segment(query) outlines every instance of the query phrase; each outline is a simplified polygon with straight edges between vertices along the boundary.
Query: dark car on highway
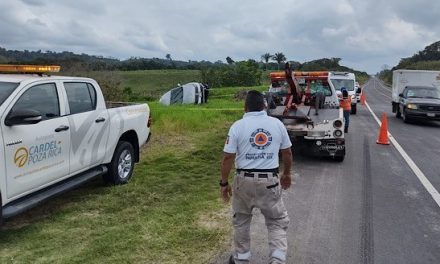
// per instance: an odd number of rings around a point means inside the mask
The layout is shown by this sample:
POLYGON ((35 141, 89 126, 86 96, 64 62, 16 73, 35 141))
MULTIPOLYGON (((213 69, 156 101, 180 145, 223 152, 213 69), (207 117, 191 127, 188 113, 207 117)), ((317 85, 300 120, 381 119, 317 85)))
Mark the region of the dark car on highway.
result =
POLYGON ((400 98, 399 103, 399 107, 398 118, 400 114, 404 122, 408 122, 415 119, 434 120, 440 120, 440 91, 437 87, 415 86, 407 86, 399 96, 400 98))

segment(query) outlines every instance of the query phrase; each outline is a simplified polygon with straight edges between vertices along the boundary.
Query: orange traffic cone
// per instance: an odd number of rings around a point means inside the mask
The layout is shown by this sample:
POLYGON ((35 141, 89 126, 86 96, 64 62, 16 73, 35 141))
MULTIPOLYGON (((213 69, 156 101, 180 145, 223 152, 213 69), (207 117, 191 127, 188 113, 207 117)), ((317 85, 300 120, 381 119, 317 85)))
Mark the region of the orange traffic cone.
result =
POLYGON ((361 101, 361 105, 365 106, 366 104, 366 96, 365 92, 362 92, 360 100, 361 101))
POLYGON ((382 123, 381 125, 379 134, 378 139, 376 142, 377 144, 388 145, 390 144, 388 134, 388 130, 386 113, 384 112, 382 116, 382 123))

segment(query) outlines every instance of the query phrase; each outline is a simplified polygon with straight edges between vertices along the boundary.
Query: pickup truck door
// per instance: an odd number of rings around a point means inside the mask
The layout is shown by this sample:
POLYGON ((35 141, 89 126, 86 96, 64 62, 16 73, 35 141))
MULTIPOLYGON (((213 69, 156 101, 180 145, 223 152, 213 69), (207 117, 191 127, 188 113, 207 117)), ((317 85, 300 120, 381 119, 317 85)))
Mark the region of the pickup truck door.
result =
POLYGON ((60 87, 55 82, 49 83, 33 84, 23 88, 8 107, 1 119, 5 157, 6 170, 7 198, 12 200, 16 197, 25 195, 50 184, 67 176, 69 171, 70 134, 69 125, 67 117, 63 117, 64 111, 62 111, 64 104, 63 100, 60 100, 60 87), (16 113, 21 110, 32 110, 40 112, 43 120, 35 124, 17 125, 6 125, 5 122, 9 113, 16 113))
POLYGON ((65 92, 69 110, 68 118, 71 129, 70 173, 76 173, 101 164, 105 156, 105 154, 110 122, 107 110, 100 90, 97 90, 93 84, 88 82, 73 81, 71 82, 63 82, 65 92))

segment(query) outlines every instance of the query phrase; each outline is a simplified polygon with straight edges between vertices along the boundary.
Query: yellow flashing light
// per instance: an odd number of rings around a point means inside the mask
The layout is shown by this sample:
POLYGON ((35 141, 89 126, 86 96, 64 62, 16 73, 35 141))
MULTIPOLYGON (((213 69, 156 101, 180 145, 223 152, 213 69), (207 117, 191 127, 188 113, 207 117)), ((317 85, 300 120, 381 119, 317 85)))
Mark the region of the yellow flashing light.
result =
POLYGON ((61 67, 60 66, 52 65, 0 65, 0 72, 15 73, 35 73, 39 74, 46 73, 52 73, 59 72, 61 67))
MULTIPOLYGON (((303 72, 294 72, 296 71, 292 72, 293 76, 298 77, 317 77, 328 76, 329 72, 327 71, 321 71, 303 72)), ((270 73, 270 78, 273 79, 281 79, 285 78, 285 72, 279 71, 278 72, 274 72, 270 73)))
POLYGON ((312 71, 310 72, 294 72, 294 76, 300 76, 309 77, 313 77, 328 76, 329 72, 327 71, 312 71))

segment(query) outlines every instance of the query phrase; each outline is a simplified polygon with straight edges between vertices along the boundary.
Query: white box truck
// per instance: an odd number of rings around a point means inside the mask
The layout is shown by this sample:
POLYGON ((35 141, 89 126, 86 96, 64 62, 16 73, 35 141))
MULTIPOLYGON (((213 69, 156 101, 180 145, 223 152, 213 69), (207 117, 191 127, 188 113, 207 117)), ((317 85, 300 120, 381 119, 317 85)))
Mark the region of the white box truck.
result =
POLYGON ((440 71, 412 70, 393 70, 392 93, 392 110, 396 115, 397 118, 402 117, 403 121, 407 122, 414 119, 423 119, 440 120, 440 71))

